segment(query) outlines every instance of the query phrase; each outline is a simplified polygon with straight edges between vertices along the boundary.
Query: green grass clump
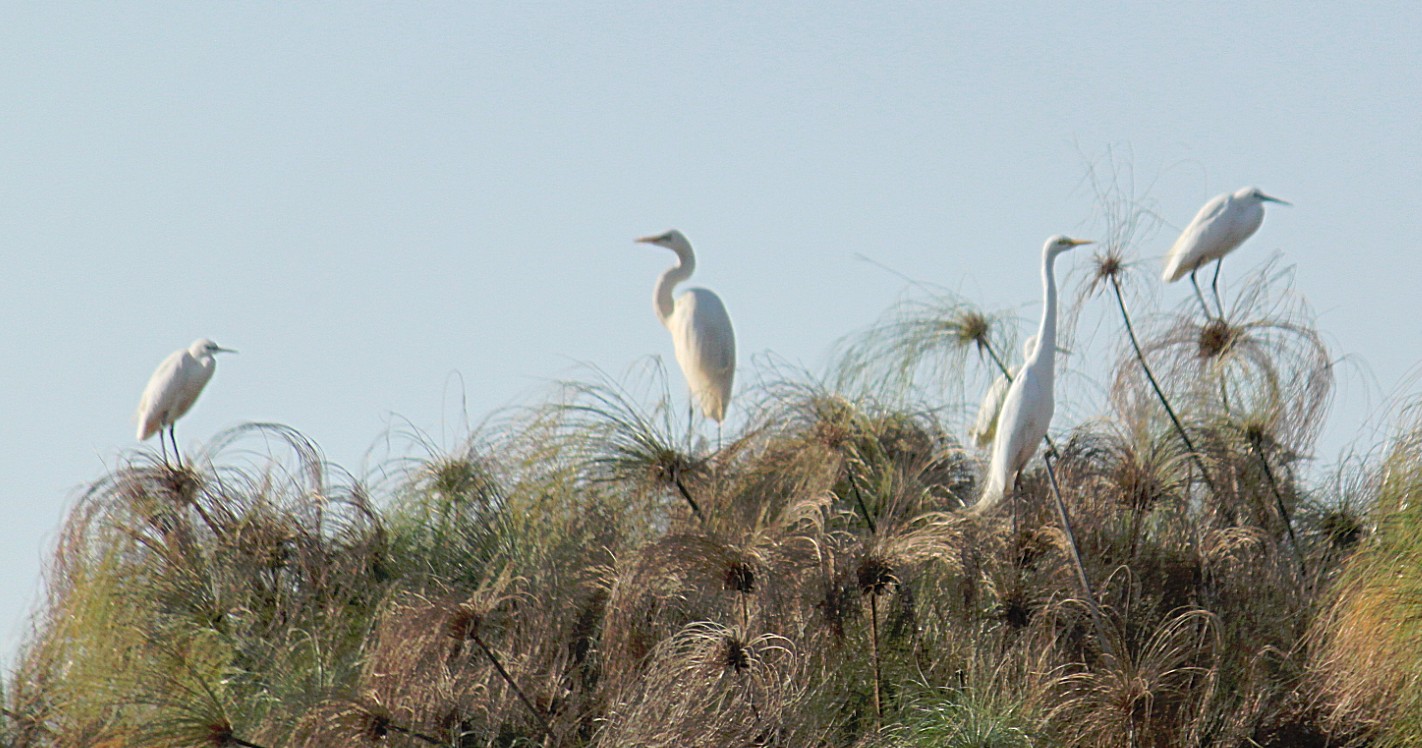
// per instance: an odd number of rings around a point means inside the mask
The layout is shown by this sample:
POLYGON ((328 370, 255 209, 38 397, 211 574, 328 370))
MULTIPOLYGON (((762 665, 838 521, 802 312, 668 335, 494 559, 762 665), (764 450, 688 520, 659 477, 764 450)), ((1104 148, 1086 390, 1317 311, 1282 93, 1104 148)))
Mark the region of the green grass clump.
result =
MULTIPOLYGON (((1337 591, 1317 630, 1323 642, 1318 678, 1329 697, 1325 705, 1334 720, 1366 725, 1377 732, 1376 746, 1422 746, 1422 429, 1414 425, 1397 441, 1378 471, 1379 496, 1375 528, 1346 566, 1336 584, 1337 591)), ((1352 538, 1358 530, 1343 518, 1331 517, 1324 529, 1335 542, 1357 543, 1352 538)))
POLYGON ((918 695, 907 701, 900 713, 898 723, 890 726, 874 744, 878 748, 1030 748, 1044 744, 1039 729, 1042 716, 1033 712, 1031 706, 1023 700, 1011 698, 1000 692, 971 689, 947 689, 918 695))

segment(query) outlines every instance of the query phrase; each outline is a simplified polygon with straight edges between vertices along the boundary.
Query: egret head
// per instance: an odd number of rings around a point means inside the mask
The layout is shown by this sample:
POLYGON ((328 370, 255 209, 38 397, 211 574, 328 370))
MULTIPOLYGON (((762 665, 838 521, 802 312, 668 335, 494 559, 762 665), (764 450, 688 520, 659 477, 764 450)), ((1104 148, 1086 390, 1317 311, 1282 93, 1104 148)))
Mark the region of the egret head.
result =
POLYGON ((1092 240, 1084 240, 1076 239, 1060 235, 1056 235, 1048 239, 1044 248, 1044 252, 1048 255, 1054 257, 1075 247, 1087 244, 1092 244, 1092 240))
POLYGON ((204 338, 193 342, 189 348, 189 353, 195 357, 211 356, 217 353, 224 352, 229 352, 236 353, 235 350, 221 347, 214 341, 210 339, 204 338))
POLYGON ((1273 202, 1285 205, 1293 205, 1289 202, 1266 194, 1259 187, 1245 187, 1236 192, 1234 198, 1241 200, 1246 200, 1258 203, 1265 202, 1273 202))
POLYGON ((679 230, 673 229, 661 234, 642 237, 635 240, 635 242, 655 245, 670 249, 680 254, 690 251, 691 247, 686 237, 679 230))

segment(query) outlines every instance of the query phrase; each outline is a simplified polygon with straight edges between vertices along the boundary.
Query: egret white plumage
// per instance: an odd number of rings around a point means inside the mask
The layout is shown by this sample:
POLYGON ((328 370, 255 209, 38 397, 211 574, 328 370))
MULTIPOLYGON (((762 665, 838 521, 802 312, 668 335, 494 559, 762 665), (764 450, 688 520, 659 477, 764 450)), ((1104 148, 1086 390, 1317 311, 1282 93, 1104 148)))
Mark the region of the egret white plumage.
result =
POLYGON ((723 420, 730 401, 735 369, 735 338, 730 318, 720 298, 710 290, 698 287, 690 288, 675 298, 672 294, 674 287, 691 276, 696 266, 695 256, 690 243, 682 233, 674 229, 661 234, 639 238, 635 241, 671 249, 677 255, 678 263, 661 274, 654 288, 654 308, 659 319, 671 334, 677 361, 702 412, 719 425, 723 420))
POLYGON ((1223 313, 1217 286, 1222 257, 1233 251, 1258 230, 1264 217, 1263 203, 1270 202, 1292 205, 1286 201, 1266 194, 1256 187, 1244 187, 1233 193, 1224 193, 1208 201, 1176 240, 1167 254, 1163 276, 1164 281, 1173 283, 1188 272, 1196 294, 1207 317, 1209 312, 1198 284, 1196 275, 1199 268, 1210 261, 1217 262, 1211 286, 1221 318, 1223 313))
MULTIPOLYGON (((163 360, 150 378, 141 398, 136 414, 138 423, 137 438, 141 441, 165 429, 180 467, 182 462, 175 436, 175 422, 191 408, 215 371, 215 353, 235 351, 221 347, 212 340, 204 338, 195 341, 187 348, 176 351, 163 360)), ((166 445, 160 432, 164 461, 167 465, 166 445)))
POLYGON ((1040 442, 1046 437, 1054 409, 1054 380, 1057 316, 1057 291, 1054 274, 1054 262, 1059 255, 1075 247, 1093 242, 1058 235, 1048 239, 1043 249, 1042 272, 1044 290, 1043 311, 1037 335, 1037 344, 1027 357, 1004 397, 993 441, 993 450, 981 497, 972 510, 980 514, 991 510, 1003 500, 1021 470, 1035 453, 1040 442))
MULTIPOLYGON (((1003 400, 1013 379, 1021 369, 1020 364, 1008 373, 1000 374, 992 383, 982 399, 975 421, 969 432, 970 438, 977 447, 984 448, 991 446, 994 438, 1003 400)), ((1024 342, 1022 351, 1023 361, 1030 358, 1037 340, 1036 335, 1031 335, 1024 342)))

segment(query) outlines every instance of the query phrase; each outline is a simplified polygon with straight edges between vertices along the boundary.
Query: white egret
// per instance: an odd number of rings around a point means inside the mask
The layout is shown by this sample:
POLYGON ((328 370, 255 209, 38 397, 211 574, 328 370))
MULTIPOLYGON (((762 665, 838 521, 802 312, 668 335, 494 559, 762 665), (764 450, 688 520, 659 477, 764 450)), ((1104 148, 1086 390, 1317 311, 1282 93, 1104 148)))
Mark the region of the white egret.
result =
MULTIPOLYGON (((1013 379, 1021 369, 1020 365, 1011 369, 1010 376, 1006 373, 1000 374, 992 383, 982 399, 975 421, 969 432, 970 439, 980 448, 986 448, 992 445, 1003 400, 1013 379)), ((1030 358, 1037 339, 1035 334, 1027 338, 1022 349, 1023 360, 1030 358)))
POLYGON ((695 255, 689 242, 681 232, 674 229, 662 234, 640 238, 635 241, 667 248, 676 253, 679 262, 661 274, 654 288, 654 308, 659 319, 672 335, 676 359, 704 415, 721 425, 730 400, 735 368, 735 342, 732 324, 724 305, 716 294, 704 288, 690 288, 673 299, 673 287, 691 276, 695 268, 695 255))
MULTIPOLYGON (((174 432, 174 422, 190 409, 215 371, 214 353, 235 351, 221 347, 212 340, 204 338, 195 341, 187 348, 176 351, 163 360, 151 377, 142 395, 136 414, 138 423, 137 438, 141 441, 166 428, 179 466, 183 465, 174 432)), ((164 461, 167 465, 166 445, 160 432, 164 461)))
POLYGON ((1167 254, 1163 280, 1174 283, 1188 272, 1195 291, 1206 316, 1210 315, 1196 278, 1198 269, 1210 261, 1217 262, 1211 286, 1221 318, 1223 313, 1217 286, 1222 257, 1234 250, 1258 230, 1264 217, 1263 202, 1271 202, 1292 205, 1286 201, 1265 194, 1258 187, 1245 187, 1234 192, 1218 195, 1205 204, 1176 240, 1167 254))
POLYGON ((1046 436, 1054 410, 1054 375, 1056 347, 1057 292, 1054 274, 1054 262, 1059 255, 1075 247, 1092 242, 1057 235, 1048 239, 1043 249, 1042 272, 1044 291, 1043 312, 1037 336, 1037 344, 1027 357, 1008 390, 1003 401, 993 442, 993 450, 981 497, 972 510, 980 514, 989 511, 1002 501, 1020 471, 1030 459, 1046 436))

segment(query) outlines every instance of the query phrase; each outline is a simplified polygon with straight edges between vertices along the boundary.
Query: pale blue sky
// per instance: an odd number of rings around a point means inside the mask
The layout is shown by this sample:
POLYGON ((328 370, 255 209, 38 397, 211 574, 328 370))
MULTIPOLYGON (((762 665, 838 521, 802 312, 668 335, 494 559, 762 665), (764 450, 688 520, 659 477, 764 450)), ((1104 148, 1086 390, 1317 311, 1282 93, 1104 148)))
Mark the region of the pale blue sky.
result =
MULTIPOLYGON (((753 381, 752 356, 766 351, 819 370, 833 341, 878 317, 905 285, 856 254, 1030 319, 1037 313, 1039 248, 1047 235, 1093 228, 1085 166, 1109 147, 1130 155, 1137 176, 1177 230, 1210 195, 1253 183, 1290 201, 1225 268, 1226 283, 1278 251, 1315 309, 1336 354, 1352 359, 1320 459, 1330 461, 1420 359, 1421 329, 1413 324, 1422 206, 1422 11, 1417 3, 979 3, 450 4, 362 3, 7 3, 0 7, 0 243, 9 262, 0 278, 0 411, 7 420, 0 455, 0 638, 12 652, 62 516, 81 490, 135 447, 130 416, 148 374, 167 353, 203 335, 236 349, 178 433, 186 446, 250 419, 285 422, 315 439, 333 461, 359 474, 366 449, 397 419, 449 439, 462 395, 474 421, 504 405, 532 402, 584 362, 616 373, 648 354, 670 358, 670 343, 651 312, 650 286, 670 257, 629 240, 676 225, 690 236, 702 259, 696 282, 719 291, 738 327, 743 382, 753 381)), ((1142 250, 1150 277, 1171 237, 1169 228, 1142 250)), ((1162 292, 1170 303, 1190 292, 1177 285, 1162 292)))

